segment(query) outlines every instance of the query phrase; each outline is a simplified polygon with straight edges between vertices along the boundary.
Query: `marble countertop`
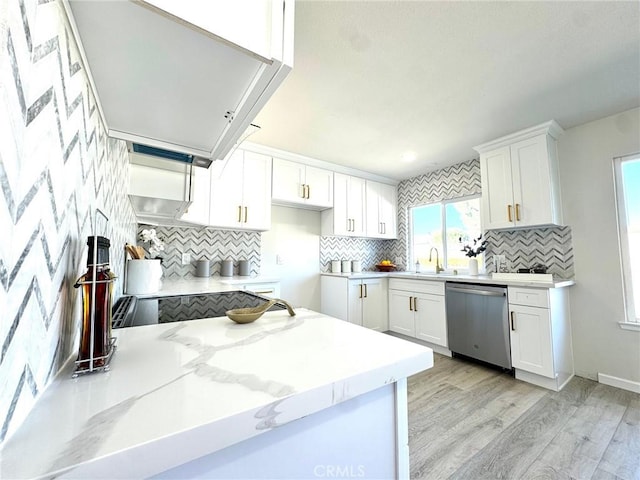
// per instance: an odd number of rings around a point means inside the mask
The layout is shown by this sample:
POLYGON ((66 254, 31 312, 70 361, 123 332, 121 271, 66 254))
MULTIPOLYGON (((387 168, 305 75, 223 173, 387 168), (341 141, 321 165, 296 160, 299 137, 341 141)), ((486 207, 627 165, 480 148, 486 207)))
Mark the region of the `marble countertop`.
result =
POLYGON ((162 279, 162 284, 160 290, 151 294, 138 294, 137 297, 144 298, 151 297, 209 293, 234 290, 238 290, 240 285, 244 285, 266 283, 275 283, 280 282, 280 278, 271 276, 243 276, 223 277, 219 276, 201 277, 191 277, 162 279))
POLYGON ((117 344, 110 371, 71 379, 71 361, 42 395, 20 428, 4 442, 0 451, 0 477, 5 478, 51 478, 65 473, 76 478, 145 478, 254 436, 429 368, 433 365, 433 352, 425 347, 304 309, 298 309, 297 315, 291 318, 286 311, 268 312, 254 323, 239 325, 224 317, 116 330, 117 344))
POLYGON ((542 288, 559 288, 571 286, 575 284, 575 280, 558 278, 554 277, 552 281, 538 281, 503 279, 498 279, 492 278, 490 274, 473 275, 444 273, 424 272, 419 273, 408 271, 385 272, 369 271, 357 273, 342 273, 322 272, 321 275, 340 277, 350 279, 359 279, 379 277, 396 278, 423 280, 432 280, 441 281, 488 284, 510 286, 542 288))

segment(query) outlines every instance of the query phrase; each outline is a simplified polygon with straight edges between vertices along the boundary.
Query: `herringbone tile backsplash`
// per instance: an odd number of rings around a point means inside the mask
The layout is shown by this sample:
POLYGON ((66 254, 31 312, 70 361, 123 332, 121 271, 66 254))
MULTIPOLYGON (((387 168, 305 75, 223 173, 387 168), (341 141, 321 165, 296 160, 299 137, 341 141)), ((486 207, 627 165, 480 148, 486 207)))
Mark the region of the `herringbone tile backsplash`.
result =
MULTIPOLYGON (((122 279, 124 259, 124 243, 135 241, 135 217, 126 193, 128 182, 128 159, 124 142, 109 140, 106 136, 74 41, 60 2, 29 0, 3 0, 0 5, 0 168, 0 342, 0 442, 22 422, 38 396, 67 359, 75 354, 81 319, 81 298, 73 283, 86 268, 86 237, 96 232, 111 239, 111 266, 122 279), (95 221, 97 209, 105 213, 110 222, 95 221)), ((119 280, 115 284, 116 296, 123 290, 119 280)))
MULTIPOLYGON (((154 228, 159 238, 165 242, 165 250, 158 255, 162 259, 163 278, 183 278, 196 275, 196 261, 200 259, 206 259, 210 261, 210 275, 220 275, 220 261, 232 258, 234 262, 234 273, 238 274, 238 260, 248 260, 251 266, 250 271, 251 275, 258 275, 260 270, 260 260, 261 238, 260 232, 220 230, 202 227, 175 227, 138 225, 138 237, 143 229, 154 228), (182 265, 182 253, 189 253, 192 261, 187 265, 182 265)), ((144 243, 138 242, 139 246, 148 247, 144 243)))
POLYGON ((394 260, 392 255, 394 240, 341 237, 327 236, 320 236, 320 272, 331 272, 331 266, 330 264, 332 260, 360 260, 362 270, 365 271, 375 270, 375 265, 384 259, 389 259, 394 260))
POLYGON ((540 263, 548 267, 548 272, 563 278, 574 277, 574 268, 571 229, 567 226, 560 227, 544 227, 521 230, 495 230, 486 232, 487 248, 485 254, 487 271, 496 271, 491 257, 495 254, 503 254, 509 263, 508 270, 515 271, 520 268, 529 268, 536 264, 540 263))
POLYGON ((405 269, 408 264, 409 241, 408 224, 410 207, 481 193, 480 164, 478 159, 467 161, 402 181, 398 186, 398 237, 393 249, 393 257, 399 257, 403 259, 402 265, 398 268, 405 269))

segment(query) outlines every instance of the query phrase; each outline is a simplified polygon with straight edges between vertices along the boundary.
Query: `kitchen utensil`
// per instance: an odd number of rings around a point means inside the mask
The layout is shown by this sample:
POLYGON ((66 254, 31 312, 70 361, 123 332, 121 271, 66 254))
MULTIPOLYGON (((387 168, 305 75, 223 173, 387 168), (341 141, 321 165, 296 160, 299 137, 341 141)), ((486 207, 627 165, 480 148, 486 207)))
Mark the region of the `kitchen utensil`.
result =
POLYGON ((252 322, 259 318, 270 308, 275 304, 278 303, 285 305, 290 316, 295 316, 296 314, 292 306, 284 300, 280 299, 272 299, 267 302, 257 307, 251 307, 228 310, 226 314, 230 319, 237 323, 243 324, 252 322))
POLYGON ((125 248, 127 252, 133 259, 137 259, 144 258, 144 254, 142 258, 139 255, 138 247, 132 245, 127 243, 126 245, 125 243, 125 248))
POLYGON ((253 322, 263 315, 263 314, 277 302, 273 299, 257 307, 253 307, 234 309, 226 311, 226 315, 232 320, 237 323, 241 324, 253 322))

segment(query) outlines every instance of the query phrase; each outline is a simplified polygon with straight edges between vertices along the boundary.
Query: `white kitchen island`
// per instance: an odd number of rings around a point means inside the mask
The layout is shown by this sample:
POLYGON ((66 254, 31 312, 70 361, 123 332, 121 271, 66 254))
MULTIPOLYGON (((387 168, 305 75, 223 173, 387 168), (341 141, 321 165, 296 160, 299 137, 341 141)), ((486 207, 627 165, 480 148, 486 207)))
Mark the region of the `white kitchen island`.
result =
POLYGON ((224 317, 115 330, 118 340, 110 371, 72 379, 70 364, 44 393, 22 426, 4 443, 0 452, 0 478, 198 478, 306 478, 350 476, 361 478, 408 478, 408 458, 406 378, 434 365, 431 349, 301 308, 293 318, 285 310, 267 313, 253 324, 239 325, 224 317))

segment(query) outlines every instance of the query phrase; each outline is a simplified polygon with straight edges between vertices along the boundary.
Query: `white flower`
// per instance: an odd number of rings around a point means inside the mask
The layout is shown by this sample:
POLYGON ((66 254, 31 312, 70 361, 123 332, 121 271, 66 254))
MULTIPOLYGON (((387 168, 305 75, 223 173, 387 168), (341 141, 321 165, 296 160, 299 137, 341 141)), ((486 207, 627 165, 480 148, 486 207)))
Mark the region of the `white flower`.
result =
POLYGON ((144 242, 149 244, 148 250, 151 257, 154 258, 162 251, 164 250, 164 243, 157 235, 155 229, 143 229, 140 235, 140 239, 144 242))

